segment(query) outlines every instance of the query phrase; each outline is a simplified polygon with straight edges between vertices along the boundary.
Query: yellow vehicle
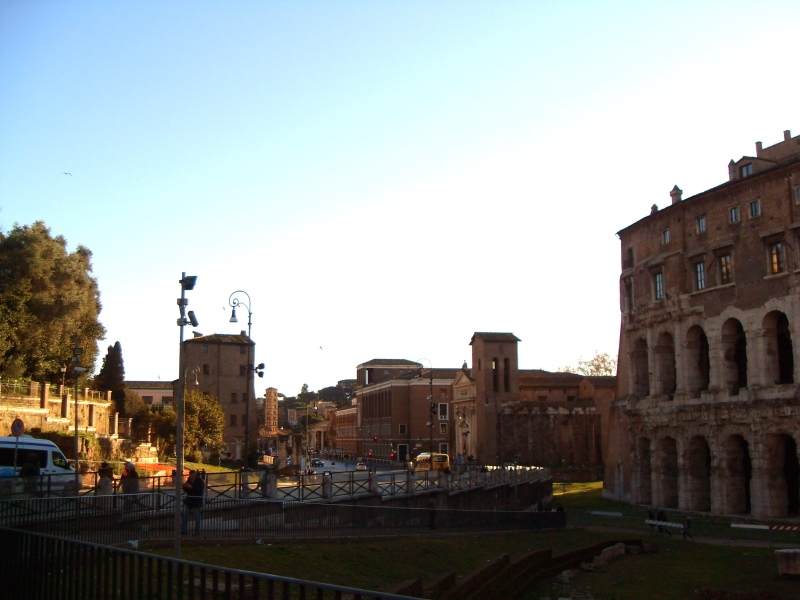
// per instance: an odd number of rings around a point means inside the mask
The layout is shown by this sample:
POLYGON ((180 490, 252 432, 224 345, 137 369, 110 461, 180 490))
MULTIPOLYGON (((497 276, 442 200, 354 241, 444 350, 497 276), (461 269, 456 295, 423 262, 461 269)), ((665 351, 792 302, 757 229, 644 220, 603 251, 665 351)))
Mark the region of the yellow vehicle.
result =
POLYGON ((431 454, 427 452, 423 453, 420 453, 413 462, 414 471, 431 470, 450 470, 450 462, 448 454, 437 453, 433 453, 433 467, 430 466, 430 462, 431 454))

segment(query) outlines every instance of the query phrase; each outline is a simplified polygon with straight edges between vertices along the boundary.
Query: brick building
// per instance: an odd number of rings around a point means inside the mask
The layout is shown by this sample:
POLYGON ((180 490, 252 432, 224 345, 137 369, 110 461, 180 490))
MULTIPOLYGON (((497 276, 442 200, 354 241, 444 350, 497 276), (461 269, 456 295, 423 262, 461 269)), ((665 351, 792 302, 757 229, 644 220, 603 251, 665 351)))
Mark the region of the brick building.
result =
MULTIPOLYGON (((245 431, 247 408, 249 403, 249 434, 251 446, 255 446, 258 433, 254 386, 253 367, 255 343, 242 331, 239 335, 219 334, 200 336, 184 341, 183 352, 183 364, 188 373, 197 372, 198 390, 216 397, 219 401, 225 416, 224 440, 233 459, 243 459, 245 455, 245 431), (247 364, 249 346, 251 363, 247 364)), ((193 389, 193 380, 187 377, 187 391, 193 389)))
POLYGON ((602 471, 604 446, 608 436, 608 417, 616 386, 615 377, 589 377, 573 374, 519 369, 517 347, 519 339, 511 333, 475 333, 471 341, 473 369, 469 369, 465 363, 453 382, 453 442, 457 447, 456 452, 470 456, 483 463, 515 462, 555 467, 577 467, 585 470, 585 478, 602 471))
POLYGON ((670 194, 672 203, 660 211, 654 204, 650 215, 620 231, 622 266, 620 281, 621 319, 617 401, 612 409, 613 438, 617 441, 607 454, 604 487, 605 496, 636 503, 718 513, 747 513, 759 518, 780 517, 797 513, 799 503, 797 446, 800 439, 795 328, 800 318, 798 294, 800 223, 800 139, 786 131, 782 142, 768 148, 756 143, 756 157, 744 157, 728 165, 729 181, 685 200, 676 185, 670 194))
POLYGON ((520 370, 518 366, 517 337, 510 333, 478 332, 471 338, 473 368, 464 363, 461 369, 425 369, 418 363, 397 359, 375 359, 357 366, 356 406, 337 411, 333 420, 333 445, 347 454, 383 459, 404 460, 432 447, 435 451, 477 460, 482 463, 495 464, 506 461, 560 467, 579 465, 598 475, 602 472, 602 460, 610 406, 615 394, 615 378, 520 370), (433 416, 430 410, 431 398, 435 408, 433 416))
POLYGON ((124 381, 125 388, 134 392, 139 395, 144 404, 156 406, 165 405, 169 405, 173 403, 173 383, 169 381, 163 381, 157 380, 155 381, 124 381))

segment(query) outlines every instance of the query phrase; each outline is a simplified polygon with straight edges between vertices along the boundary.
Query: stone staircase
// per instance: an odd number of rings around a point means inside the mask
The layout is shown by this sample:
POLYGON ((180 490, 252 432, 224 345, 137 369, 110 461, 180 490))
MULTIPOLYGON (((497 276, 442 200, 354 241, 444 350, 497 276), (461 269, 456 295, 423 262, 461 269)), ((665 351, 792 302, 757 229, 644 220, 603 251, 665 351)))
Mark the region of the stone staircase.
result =
POLYGON ((639 549, 642 545, 642 539, 630 540, 606 541, 561 555, 553 557, 550 549, 528 553, 512 563, 508 554, 504 554, 469 574, 459 578, 454 572, 444 573, 425 585, 421 579, 409 580, 392 589, 393 593, 435 600, 512 600, 525 597, 532 586, 541 581, 587 563, 595 565, 621 553, 620 548, 639 549))

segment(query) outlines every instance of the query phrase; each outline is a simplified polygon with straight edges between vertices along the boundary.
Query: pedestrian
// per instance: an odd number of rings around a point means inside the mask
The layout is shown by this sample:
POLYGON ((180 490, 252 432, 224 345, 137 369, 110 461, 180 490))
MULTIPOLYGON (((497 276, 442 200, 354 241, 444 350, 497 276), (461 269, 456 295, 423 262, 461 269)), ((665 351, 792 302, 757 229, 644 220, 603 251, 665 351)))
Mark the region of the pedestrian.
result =
MULTIPOLYGON (((658 531, 661 536, 665 533, 671 538, 671 533, 669 529, 665 526, 659 523, 658 527, 658 531)), ((667 518, 662 508, 657 515, 657 520, 661 523, 667 522, 667 518)))
POLYGON ((195 524, 194 536, 199 536, 201 532, 201 510, 203 506, 205 486, 203 479, 199 477, 196 470, 191 470, 187 481, 183 484, 183 488, 186 493, 184 500, 184 505, 182 525, 182 535, 188 535, 188 522, 191 512, 194 516, 195 524))
POLYGON ((96 495, 111 495, 113 492, 113 471, 107 462, 103 461, 98 471, 98 482, 96 486, 96 495))
POLYGON ((654 536, 656 532, 655 525, 651 523, 655 521, 655 516, 652 510, 648 510, 648 521, 650 521, 651 522, 649 526, 650 528, 650 534, 654 536))
POLYGON ((683 521, 683 540, 686 541, 688 536, 692 541, 696 541, 695 540, 691 532, 691 522, 688 516, 684 516, 683 521))
POLYGON ((20 475, 23 479, 23 491, 27 494, 35 495, 38 491, 38 479, 40 474, 39 457, 37 453, 32 452, 27 454, 26 458, 26 462, 21 465, 20 471, 20 475))
POLYGON ((125 464, 123 472, 121 476, 120 483, 123 494, 137 494, 139 491, 139 477, 135 466, 132 462, 128 461, 125 464))

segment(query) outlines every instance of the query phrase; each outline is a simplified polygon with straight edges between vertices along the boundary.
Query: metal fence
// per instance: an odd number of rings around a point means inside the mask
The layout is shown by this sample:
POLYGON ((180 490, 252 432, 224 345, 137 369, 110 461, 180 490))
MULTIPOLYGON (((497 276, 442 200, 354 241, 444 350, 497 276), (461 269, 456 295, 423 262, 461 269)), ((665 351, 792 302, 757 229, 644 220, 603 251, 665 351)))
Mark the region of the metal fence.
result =
MULTIPOLYGON (((709 515, 691 515, 689 532, 693 538, 711 538, 726 541, 731 544, 754 543, 785 547, 800 547, 800 526, 762 522, 740 519, 736 517, 717 517, 709 515)), ((646 539, 650 536, 667 536, 677 538, 683 538, 683 518, 686 513, 673 511, 666 511, 667 521, 660 530, 657 524, 649 524, 647 512, 638 507, 624 506, 616 511, 594 510, 568 510, 569 522, 571 526, 591 526, 640 532, 646 539)))
POLYGON ((310 597, 318 600, 351 598, 358 600, 364 598, 406 600, 410 597, 220 567, 65 539, 24 531, 6 529, 1 531, 3 542, 0 546, 0 578, 3 597, 50 600, 118 599, 164 599, 168 600, 233 598, 253 600, 281 598, 285 600, 310 597))
MULTIPOLYGON (((207 504, 200 512, 201 526, 199 536, 209 539, 316 539, 377 537, 534 530, 565 527, 566 515, 562 512, 471 511, 446 509, 361 506, 332 503, 295 503, 217 498, 207 504)), ((98 543, 115 544, 130 540, 171 539, 174 534, 174 497, 169 495, 140 494, 133 495, 14 500, 0 501, 0 526, 22 529, 98 543)), ((188 534, 196 534, 193 513, 188 524, 188 534)))

